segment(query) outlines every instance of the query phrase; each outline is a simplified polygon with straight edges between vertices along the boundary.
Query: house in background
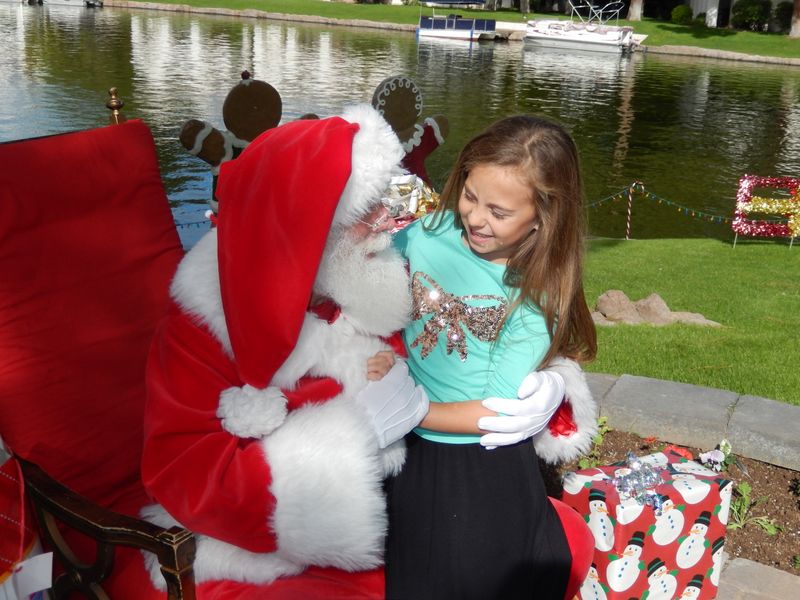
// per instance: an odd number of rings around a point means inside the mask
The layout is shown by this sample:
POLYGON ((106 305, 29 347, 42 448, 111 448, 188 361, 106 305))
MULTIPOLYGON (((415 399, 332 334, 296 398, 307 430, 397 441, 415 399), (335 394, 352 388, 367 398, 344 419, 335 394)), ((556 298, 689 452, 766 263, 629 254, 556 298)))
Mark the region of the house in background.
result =
MULTIPOLYGON (((730 24, 733 5, 736 3, 736 0, 689 0, 685 2, 692 8, 694 18, 701 14, 705 14, 705 24, 709 27, 726 27, 730 24)), ((781 26, 773 18, 769 18, 769 31, 781 31, 781 26)), ((784 0, 769 0, 773 10, 784 0)))
POLYGON ((694 17, 705 12, 705 24, 709 27, 726 27, 730 22, 731 11, 734 0, 689 0, 688 4, 692 8, 694 17))

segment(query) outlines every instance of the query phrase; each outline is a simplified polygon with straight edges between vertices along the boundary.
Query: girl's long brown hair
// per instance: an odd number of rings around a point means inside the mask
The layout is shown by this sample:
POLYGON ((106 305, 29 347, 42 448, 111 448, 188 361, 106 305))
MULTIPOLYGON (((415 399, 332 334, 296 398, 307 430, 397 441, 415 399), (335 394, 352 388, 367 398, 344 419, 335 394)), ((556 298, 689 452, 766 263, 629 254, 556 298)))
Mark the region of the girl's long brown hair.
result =
POLYGON ((582 280, 586 228, 584 215, 582 183, 577 149, 570 135, 559 125, 538 117, 522 115, 502 119, 468 142, 462 151, 443 189, 438 211, 453 210, 457 224, 463 227, 458 212, 458 201, 469 173, 477 165, 487 164, 515 168, 529 185, 538 223, 537 229, 521 242, 508 261, 505 276, 505 284, 520 290, 513 306, 526 302, 540 308, 551 336, 551 345, 539 366, 547 365, 558 354, 584 362, 595 359, 597 347, 595 328, 584 295, 582 280))

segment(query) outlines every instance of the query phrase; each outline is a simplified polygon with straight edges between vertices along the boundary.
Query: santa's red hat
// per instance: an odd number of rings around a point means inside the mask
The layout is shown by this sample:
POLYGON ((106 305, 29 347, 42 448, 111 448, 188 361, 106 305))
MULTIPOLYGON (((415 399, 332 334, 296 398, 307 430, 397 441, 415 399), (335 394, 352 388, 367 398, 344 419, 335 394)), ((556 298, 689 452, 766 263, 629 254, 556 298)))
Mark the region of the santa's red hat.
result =
POLYGON ((376 111, 366 104, 348 109, 341 117, 290 122, 265 132, 255 139, 235 161, 225 163, 220 170, 217 191, 220 207, 218 222, 218 259, 222 303, 231 346, 242 382, 264 389, 294 348, 300 331, 329 231, 333 224, 350 225, 367 213, 379 202, 392 177, 400 172, 399 164, 404 155, 401 144, 390 127, 376 111))

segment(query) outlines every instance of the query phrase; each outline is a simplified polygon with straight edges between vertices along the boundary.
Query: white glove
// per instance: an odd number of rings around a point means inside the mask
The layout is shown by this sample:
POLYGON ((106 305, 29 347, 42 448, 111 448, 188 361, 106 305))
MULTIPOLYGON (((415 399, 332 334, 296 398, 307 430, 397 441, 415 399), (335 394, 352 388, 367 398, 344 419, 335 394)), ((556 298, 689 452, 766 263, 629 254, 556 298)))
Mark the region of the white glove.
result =
POLYGON ((417 386, 408 373, 408 368, 405 361, 398 360, 390 370, 382 379, 370 382, 355 398, 365 408, 377 436, 380 448, 385 448, 401 438, 419 424, 428 412, 429 402, 427 395, 421 386, 417 386))
POLYGON ((491 450, 498 446, 511 445, 531 437, 545 428, 563 400, 565 391, 564 379, 560 374, 553 371, 535 371, 526 376, 518 390, 518 399, 488 398, 481 402, 483 406, 502 415, 493 417, 481 417, 478 421, 478 428, 495 433, 484 434, 480 439, 480 444, 491 450))

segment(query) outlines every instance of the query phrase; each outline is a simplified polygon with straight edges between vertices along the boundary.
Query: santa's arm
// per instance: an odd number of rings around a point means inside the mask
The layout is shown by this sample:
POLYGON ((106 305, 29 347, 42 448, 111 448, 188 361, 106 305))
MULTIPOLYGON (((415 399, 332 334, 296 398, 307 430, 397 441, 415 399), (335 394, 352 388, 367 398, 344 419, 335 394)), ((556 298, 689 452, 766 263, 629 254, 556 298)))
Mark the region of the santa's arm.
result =
POLYGON ((282 425, 262 441, 240 439, 224 430, 215 414, 220 393, 237 381, 235 367, 213 337, 182 314, 174 312, 156 336, 148 370, 148 400, 142 474, 147 490, 177 521, 188 528, 254 552, 280 552, 285 558, 305 564, 326 564, 363 569, 379 564, 385 521, 381 474, 376 441, 363 412, 338 400, 303 406, 289 413, 282 425))
POLYGON ((546 462, 555 463, 572 460, 589 450, 597 430, 596 415, 596 406, 579 365, 574 361, 559 356, 545 369, 529 373, 520 385, 515 397, 488 397, 481 404, 495 415, 479 417, 477 425, 484 432, 479 443, 488 448, 518 443, 532 437, 537 452, 546 462))
POLYGON ((145 412, 142 478, 148 493, 178 522, 191 530, 225 541, 254 552, 270 552, 276 549, 276 540, 267 520, 275 508, 276 499, 269 489, 271 471, 256 440, 243 440, 225 431, 216 415, 221 392, 231 387, 237 376, 234 366, 214 337, 174 307, 156 333, 148 362, 147 375, 148 396, 145 412))
POLYGON ((455 433, 484 434, 488 431, 495 432, 483 437, 480 443, 489 447, 518 442, 530 436, 532 430, 538 431, 532 438, 538 455, 550 463, 568 462, 588 451, 597 432, 596 406, 581 369, 575 361, 558 357, 544 371, 548 373, 557 373, 564 381, 564 392, 558 387, 557 397, 553 396, 551 400, 540 396, 557 393, 540 384, 536 391, 539 397, 529 401, 534 407, 529 411, 525 410, 526 399, 507 399, 497 398, 456 402, 434 403, 420 426, 435 431, 455 433), (541 432, 535 424, 541 418, 541 432), (552 410, 547 411, 546 406, 552 402, 552 410))

